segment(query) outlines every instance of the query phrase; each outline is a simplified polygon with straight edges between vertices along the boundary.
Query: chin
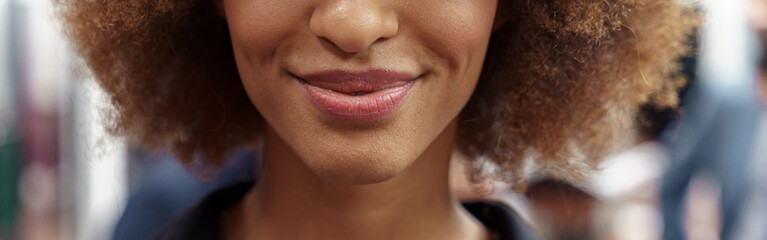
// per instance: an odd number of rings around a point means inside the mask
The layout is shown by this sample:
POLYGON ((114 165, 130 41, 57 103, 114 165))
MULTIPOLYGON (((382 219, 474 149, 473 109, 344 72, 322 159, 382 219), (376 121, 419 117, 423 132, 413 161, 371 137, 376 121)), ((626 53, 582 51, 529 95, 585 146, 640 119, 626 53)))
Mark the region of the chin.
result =
POLYGON ((316 157, 305 162, 309 169, 322 179, 338 183, 360 185, 372 184, 385 182, 395 177, 404 171, 415 159, 408 159, 401 154, 381 154, 376 151, 371 151, 367 153, 344 153, 346 154, 332 153, 326 154, 321 157, 316 157))

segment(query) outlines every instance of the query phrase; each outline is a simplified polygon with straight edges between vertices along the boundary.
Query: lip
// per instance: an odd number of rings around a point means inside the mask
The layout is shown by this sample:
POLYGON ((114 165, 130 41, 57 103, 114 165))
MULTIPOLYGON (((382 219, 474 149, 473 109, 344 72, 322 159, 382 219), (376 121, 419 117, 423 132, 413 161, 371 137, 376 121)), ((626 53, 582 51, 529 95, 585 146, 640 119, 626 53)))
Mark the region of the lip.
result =
POLYGON ((381 69, 362 71, 332 70, 312 73, 299 76, 294 76, 300 81, 304 94, 312 105, 325 114, 338 119, 350 121, 368 121, 381 119, 389 115, 399 108, 407 99, 415 82, 420 76, 407 73, 381 69))

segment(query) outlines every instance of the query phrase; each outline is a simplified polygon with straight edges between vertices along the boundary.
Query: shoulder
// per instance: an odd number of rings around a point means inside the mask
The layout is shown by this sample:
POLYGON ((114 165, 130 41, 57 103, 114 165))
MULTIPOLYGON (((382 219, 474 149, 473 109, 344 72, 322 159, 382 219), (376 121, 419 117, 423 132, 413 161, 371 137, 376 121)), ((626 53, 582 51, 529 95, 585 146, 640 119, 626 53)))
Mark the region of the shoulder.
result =
POLYGON ((241 182, 216 191, 209 195, 196 205, 186 211, 186 213, 163 229, 160 233, 151 239, 163 240, 184 239, 219 239, 220 235, 220 230, 221 216, 224 211, 244 197, 250 189, 255 183, 251 181, 246 182, 241 182))
POLYGON ((463 206, 488 229, 495 235, 493 239, 506 240, 518 240, 539 239, 530 226, 510 207, 504 203, 492 201, 477 201, 464 203, 463 206))

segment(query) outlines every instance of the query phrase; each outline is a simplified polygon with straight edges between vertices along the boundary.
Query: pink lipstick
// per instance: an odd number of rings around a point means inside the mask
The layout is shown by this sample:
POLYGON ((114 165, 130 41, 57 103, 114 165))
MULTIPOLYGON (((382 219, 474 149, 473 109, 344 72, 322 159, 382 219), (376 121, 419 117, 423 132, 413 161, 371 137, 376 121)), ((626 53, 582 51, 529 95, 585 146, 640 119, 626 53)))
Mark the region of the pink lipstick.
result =
POLYGON ((303 89, 304 94, 315 107, 325 114, 335 118, 351 121, 367 121, 380 119, 392 113, 402 105, 409 95, 415 81, 419 76, 407 73, 377 69, 358 72, 342 70, 324 71, 297 76, 303 89))

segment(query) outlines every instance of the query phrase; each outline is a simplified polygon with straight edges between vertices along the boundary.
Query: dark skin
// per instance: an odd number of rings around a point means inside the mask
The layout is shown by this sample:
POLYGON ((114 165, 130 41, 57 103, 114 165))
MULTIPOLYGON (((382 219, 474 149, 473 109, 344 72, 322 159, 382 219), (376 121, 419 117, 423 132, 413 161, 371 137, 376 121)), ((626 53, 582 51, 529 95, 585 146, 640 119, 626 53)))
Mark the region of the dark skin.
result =
POLYGON ((480 222, 464 209, 449 191, 449 164, 455 141, 458 114, 469 99, 479 78, 495 18, 497 0, 414 0, 394 1, 372 0, 310 0, 302 1, 220 0, 218 6, 229 27, 236 64, 245 90, 265 121, 265 167, 258 184, 228 213, 224 227, 228 239, 487 239, 489 235, 480 222), (305 95, 304 83, 295 77, 329 70, 364 71, 379 69, 417 76, 405 102, 390 114, 375 119, 363 120, 335 118, 310 103, 305 95))
POLYGON ((455 123, 449 125, 427 150, 405 171, 386 182, 365 185, 341 184, 325 181, 314 174, 278 139, 272 130, 267 131, 267 149, 265 158, 269 167, 255 188, 241 201, 230 210, 224 223, 227 239, 490 239, 482 225, 460 206, 459 202, 451 197, 447 183, 450 153, 443 150, 451 147, 455 132, 455 123))

